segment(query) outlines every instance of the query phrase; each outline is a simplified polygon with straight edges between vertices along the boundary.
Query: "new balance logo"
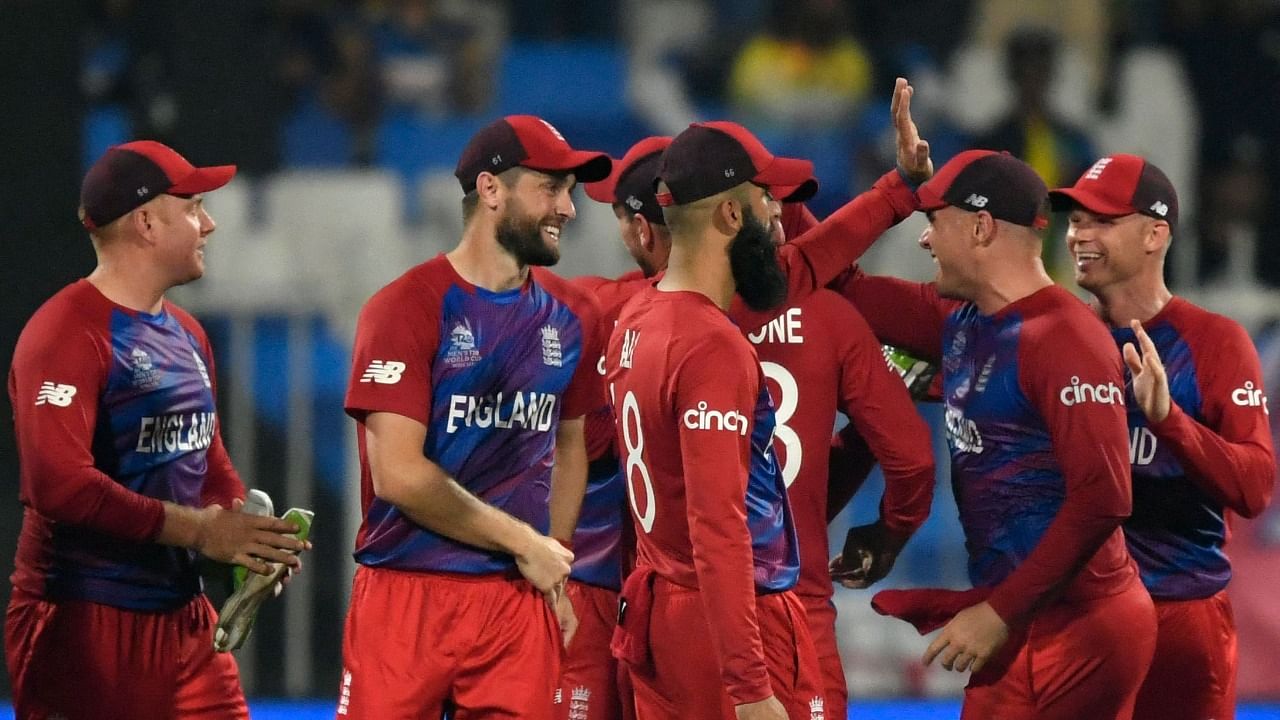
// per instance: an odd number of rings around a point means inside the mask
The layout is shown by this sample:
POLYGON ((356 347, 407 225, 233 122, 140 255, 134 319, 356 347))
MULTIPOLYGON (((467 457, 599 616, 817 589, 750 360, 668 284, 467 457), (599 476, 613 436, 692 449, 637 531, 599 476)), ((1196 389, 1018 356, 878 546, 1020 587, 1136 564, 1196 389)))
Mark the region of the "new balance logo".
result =
POLYGON ((985 196, 973 193, 966 198, 965 203, 973 207, 982 208, 986 206, 989 202, 989 198, 985 196))
POLYGON ((60 407, 68 407, 77 392, 76 386, 65 384, 56 384, 50 381, 44 381, 41 386, 35 402, 36 406, 50 404, 60 407))
POLYGON ((1157 201, 1150 206, 1149 210, 1161 217, 1166 217, 1169 211, 1169 206, 1163 202, 1157 201))
POLYGON ((634 211, 640 211, 643 207, 643 202, 633 195, 629 195, 625 201, 625 204, 634 211))
POLYGON ((363 383, 396 384, 401 380, 402 374, 406 368, 406 364, 398 361, 392 361, 372 360, 359 381, 363 383))

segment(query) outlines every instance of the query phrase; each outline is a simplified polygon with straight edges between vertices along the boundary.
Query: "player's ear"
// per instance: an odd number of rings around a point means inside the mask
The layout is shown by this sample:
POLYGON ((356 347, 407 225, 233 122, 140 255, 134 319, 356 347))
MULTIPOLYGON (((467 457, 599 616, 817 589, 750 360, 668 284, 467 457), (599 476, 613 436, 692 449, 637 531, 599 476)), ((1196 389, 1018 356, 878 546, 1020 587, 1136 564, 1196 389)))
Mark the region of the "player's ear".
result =
POLYGON ((494 174, 487 172, 480 172, 476 180, 476 190, 480 204, 492 210, 496 211, 501 204, 499 196, 502 185, 501 180, 494 174))
POLYGON ((972 238, 974 246, 984 247, 990 245, 994 239, 996 234, 997 228, 996 222, 989 212, 983 210, 974 213, 973 223, 972 238))
POLYGON ((636 232, 639 245, 647 254, 653 252, 656 240, 651 223, 645 216, 639 213, 635 213, 632 217, 632 222, 636 232))
POLYGON ((1158 252, 1167 247, 1172 238, 1171 233, 1171 227, 1167 221, 1159 220, 1152 220, 1149 223, 1143 238, 1143 249, 1147 254, 1158 252))

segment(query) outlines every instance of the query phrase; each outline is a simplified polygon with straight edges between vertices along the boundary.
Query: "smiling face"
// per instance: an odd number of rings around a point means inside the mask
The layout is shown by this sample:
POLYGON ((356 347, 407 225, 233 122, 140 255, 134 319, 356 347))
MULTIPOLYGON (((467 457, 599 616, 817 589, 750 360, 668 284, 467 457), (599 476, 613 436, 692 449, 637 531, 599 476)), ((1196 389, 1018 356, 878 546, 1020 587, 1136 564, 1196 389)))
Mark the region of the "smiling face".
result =
POLYGON ((497 242, 512 255, 520 265, 550 266, 557 263, 560 256, 560 237, 564 225, 576 216, 576 210, 570 194, 575 182, 574 174, 551 174, 521 169, 508 185, 505 181, 506 197, 496 225, 497 242))
POLYGON ((1160 221, 1141 215, 1107 216, 1094 213, 1077 206, 1071 210, 1066 237, 1067 248, 1073 257, 1076 283, 1095 294, 1114 284, 1125 282, 1142 272, 1150 262, 1162 262, 1162 254, 1152 257, 1151 247, 1162 247, 1160 239, 1153 237, 1153 230, 1160 221))
POLYGON ((938 267, 935 279, 938 292, 944 297, 970 300, 975 261, 972 247, 978 221, 978 214, 948 206, 926 213, 929 224, 922 233, 919 242, 920 246, 930 252, 938 267))
POLYGON ((146 205, 147 218, 154 238, 156 257, 171 285, 179 285, 201 278, 205 271, 204 250, 208 237, 216 228, 216 224, 204 207, 202 194, 187 198, 169 195, 160 195, 146 205))

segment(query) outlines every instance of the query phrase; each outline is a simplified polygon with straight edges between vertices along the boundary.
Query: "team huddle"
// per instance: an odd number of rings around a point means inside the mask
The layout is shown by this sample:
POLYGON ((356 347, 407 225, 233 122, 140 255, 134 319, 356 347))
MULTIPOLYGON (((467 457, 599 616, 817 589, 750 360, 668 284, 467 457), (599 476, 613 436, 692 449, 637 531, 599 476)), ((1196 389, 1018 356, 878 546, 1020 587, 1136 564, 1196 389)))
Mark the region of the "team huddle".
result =
MULTIPOLYGON (((882 580, 930 510, 936 477, 930 433, 913 402, 941 401, 972 590, 883 589, 872 606, 936 635, 922 658, 970 675, 962 718, 1233 718, 1236 637, 1226 594, 1228 513, 1252 518, 1269 504, 1276 469, 1257 354, 1241 326, 1168 293, 1163 260, 1178 221, 1178 195, 1160 169, 1136 155, 1102 157, 1071 187, 1050 191, 1029 166, 1008 154, 969 149, 937 169, 909 113, 913 88, 899 78, 891 102, 898 166, 821 222, 803 205, 818 189, 810 161, 774 156, 748 129, 731 122, 696 123, 675 137, 644 138, 620 159, 574 148, 548 123, 531 115, 502 117, 475 134, 457 163, 465 231, 456 247, 409 270, 369 299, 357 324, 345 410, 357 422, 362 516, 336 712, 337 718, 728 719, 844 719, 848 695, 836 640, 833 584, 862 589, 882 580), (638 270, 615 279, 554 275, 576 183, 611 209, 638 270), (929 219, 919 243, 938 263, 935 282, 918 283, 864 273, 857 262, 882 234, 917 211, 929 219), (1069 213, 1066 240, 1089 305, 1052 282, 1040 260, 1050 208, 1069 213), (828 548, 827 529, 878 463, 886 479, 877 522, 848 529, 842 548, 828 548), (938 369, 933 383, 890 361, 903 351, 938 369)), ((195 168, 167 147, 141 140, 111 149, 85 177, 80 212, 99 258, 98 269, 46 302, 21 335, 8 381, 20 451, 24 522, 6 627, 6 653, 18 718, 248 718, 234 659, 213 649, 215 615, 194 568, 198 553, 277 578, 309 547, 295 523, 242 511, 245 490, 223 447, 213 404, 213 358, 200 325, 162 294, 203 274, 203 245, 215 227, 200 198, 230 180, 235 168, 195 168)))

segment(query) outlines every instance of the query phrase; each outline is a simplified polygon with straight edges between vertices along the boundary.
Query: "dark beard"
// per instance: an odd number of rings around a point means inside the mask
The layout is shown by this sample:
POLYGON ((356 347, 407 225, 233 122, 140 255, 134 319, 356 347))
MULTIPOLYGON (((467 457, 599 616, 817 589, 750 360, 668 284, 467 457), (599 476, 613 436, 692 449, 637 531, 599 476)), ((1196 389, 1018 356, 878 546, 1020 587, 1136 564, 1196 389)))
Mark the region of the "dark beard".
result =
POLYGON ((776 250, 768 226, 758 220, 752 211, 748 209, 744 211, 744 224, 729 246, 730 265, 737 292, 751 309, 761 311, 775 308, 785 300, 787 293, 786 278, 777 261, 776 250))
POLYGON ((539 218, 518 217, 518 212, 509 204, 507 211, 496 227, 496 239, 499 245, 512 255, 520 266, 552 266, 558 262, 560 255, 558 248, 552 247, 542 240, 540 227, 545 223, 539 218))

